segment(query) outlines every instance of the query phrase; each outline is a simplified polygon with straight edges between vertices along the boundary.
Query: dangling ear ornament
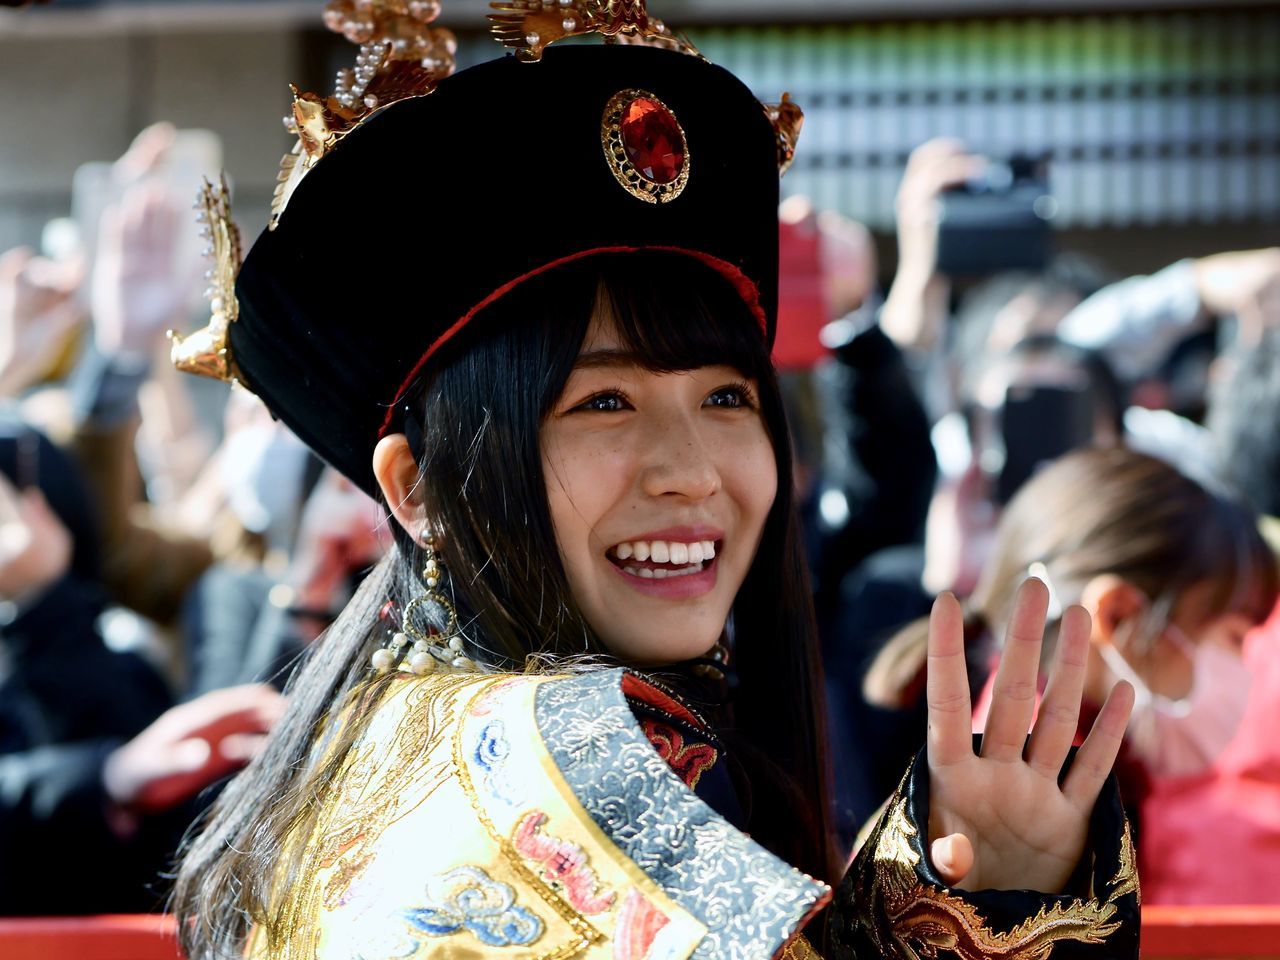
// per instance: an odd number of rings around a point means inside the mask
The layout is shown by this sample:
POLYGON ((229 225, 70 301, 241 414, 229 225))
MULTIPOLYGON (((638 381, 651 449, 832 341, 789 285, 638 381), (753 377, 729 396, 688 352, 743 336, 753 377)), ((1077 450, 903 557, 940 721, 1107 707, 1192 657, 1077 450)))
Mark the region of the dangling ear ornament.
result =
MULTIPOLYGON (((443 576, 443 566, 434 538, 428 537, 425 544, 426 560, 422 573, 422 579, 429 592, 413 599, 405 606, 400 622, 400 629, 391 636, 387 645, 375 650, 371 658, 371 665, 378 674, 389 673, 398 663, 401 670, 421 677, 446 667, 459 671, 475 669, 474 661, 464 655, 465 645, 459 632, 456 608, 440 589, 443 576), (420 613, 435 613, 434 621, 424 629, 419 625, 420 613)), ((385 616, 392 605, 383 608, 385 616)))

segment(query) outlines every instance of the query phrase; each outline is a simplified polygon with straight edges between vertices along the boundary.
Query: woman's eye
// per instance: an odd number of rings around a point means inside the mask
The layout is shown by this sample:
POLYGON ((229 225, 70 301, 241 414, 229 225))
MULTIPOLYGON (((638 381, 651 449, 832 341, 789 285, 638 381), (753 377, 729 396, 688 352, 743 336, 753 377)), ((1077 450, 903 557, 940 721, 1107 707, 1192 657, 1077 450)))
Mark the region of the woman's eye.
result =
POLYGON ((730 409, 735 409, 751 407, 753 401, 749 389, 744 385, 733 385, 719 388, 708 396, 705 404, 709 406, 730 409))
POLYGON ((627 409, 626 399, 620 394, 615 392, 611 392, 595 395, 580 405, 577 409, 586 411, 599 412, 618 412, 627 409))

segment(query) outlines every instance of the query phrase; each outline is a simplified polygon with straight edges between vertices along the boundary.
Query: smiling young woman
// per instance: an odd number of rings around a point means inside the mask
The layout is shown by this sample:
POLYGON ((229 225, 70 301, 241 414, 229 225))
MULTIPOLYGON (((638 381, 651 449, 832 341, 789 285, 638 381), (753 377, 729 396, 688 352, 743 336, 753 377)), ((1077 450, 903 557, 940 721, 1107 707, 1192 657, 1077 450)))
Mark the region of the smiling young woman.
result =
POLYGON ((396 542, 293 680, 289 713, 256 763, 230 785, 184 859, 176 896, 189 955, 287 957, 680 958, 810 956, 826 922, 833 956, 1075 957, 1136 955, 1136 879, 1114 788, 1102 793, 1129 704, 1122 686, 1064 777, 1081 680, 1072 667, 1088 632, 1073 618, 1060 639, 1061 662, 1025 759, 1027 671, 1034 673, 1045 602, 1033 583, 1017 606, 1018 652, 1008 657, 981 752, 973 751, 955 604, 941 601, 932 637, 931 740, 821 920, 845 865, 833 851, 817 643, 791 488, 790 444, 770 354, 776 314, 778 169, 790 161, 800 118, 792 103, 764 109, 734 77, 695 56, 637 3, 498 4, 497 32, 518 54, 441 79, 450 40, 430 25, 437 5, 376 0, 330 4, 330 24, 364 42, 357 70, 331 99, 302 94, 294 106, 301 147, 288 162, 273 220, 238 273, 221 195, 208 203, 216 245, 227 253, 212 327, 176 347, 181 366, 239 379, 324 457, 388 505, 396 542), (542 50, 561 36, 594 32, 642 42, 542 50), (341 280, 353 243, 377 277, 341 280))

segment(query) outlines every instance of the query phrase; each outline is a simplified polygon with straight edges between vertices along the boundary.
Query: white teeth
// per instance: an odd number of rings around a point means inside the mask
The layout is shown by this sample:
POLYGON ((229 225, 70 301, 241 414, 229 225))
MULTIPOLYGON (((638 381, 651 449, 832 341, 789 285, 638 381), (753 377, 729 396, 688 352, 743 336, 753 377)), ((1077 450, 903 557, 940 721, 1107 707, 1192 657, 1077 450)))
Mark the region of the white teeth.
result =
POLYGON ((676 578, 699 573, 705 569, 705 565, 701 563, 695 563, 678 569, 652 568, 627 566, 623 568, 625 573, 645 579, 659 579, 676 578))
POLYGON ((615 546, 612 552, 615 559, 621 561, 632 559, 643 562, 652 560, 657 563, 669 563, 678 565, 698 563, 715 559, 716 553, 714 541, 704 540, 692 542, 657 541, 638 541, 621 543, 615 546))

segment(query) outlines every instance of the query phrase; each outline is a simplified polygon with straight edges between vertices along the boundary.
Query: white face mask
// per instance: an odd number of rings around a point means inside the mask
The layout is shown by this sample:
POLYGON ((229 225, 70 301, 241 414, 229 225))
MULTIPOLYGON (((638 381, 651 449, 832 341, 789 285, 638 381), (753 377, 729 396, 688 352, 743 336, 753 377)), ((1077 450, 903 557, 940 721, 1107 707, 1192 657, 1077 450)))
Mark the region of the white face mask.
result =
POLYGON ((1133 685, 1137 696, 1127 731, 1128 744, 1155 778, 1186 777, 1203 771, 1217 759, 1233 738, 1244 715, 1251 678, 1241 656, 1214 642, 1193 643, 1180 629, 1170 623, 1165 633, 1193 663, 1192 689, 1185 699, 1175 700, 1154 693, 1113 645, 1103 644, 1098 651, 1113 672, 1133 685))

